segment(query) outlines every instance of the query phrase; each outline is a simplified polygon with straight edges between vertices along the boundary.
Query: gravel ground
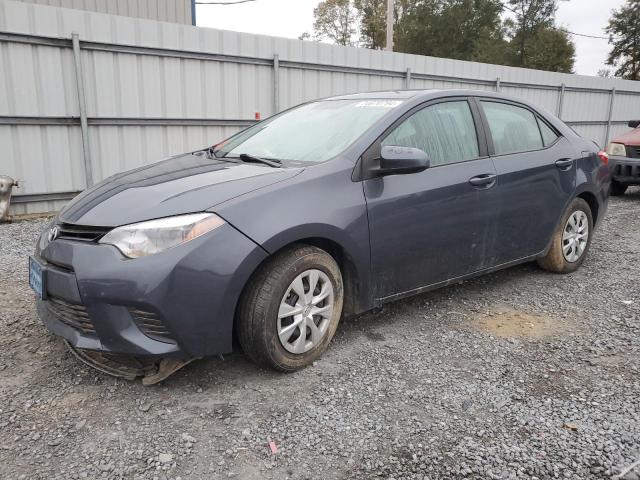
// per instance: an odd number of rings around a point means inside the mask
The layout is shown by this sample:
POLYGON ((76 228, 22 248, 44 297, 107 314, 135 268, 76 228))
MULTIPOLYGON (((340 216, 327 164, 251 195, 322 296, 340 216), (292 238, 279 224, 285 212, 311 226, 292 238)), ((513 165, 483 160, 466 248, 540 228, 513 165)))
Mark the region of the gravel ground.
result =
MULTIPOLYGON (((79 364, 37 320, 26 278, 26 260, 45 221, 25 221, 0 226, 0 478, 87 478, 190 479, 215 478, 279 479, 406 478, 608 478, 640 458, 640 299, 637 295, 640 263, 640 189, 635 188, 622 198, 612 199, 606 220, 597 233, 586 263, 578 272, 564 277, 543 272, 531 263, 393 304, 353 320, 343 322, 329 351, 315 366, 289 376, 256 368, 240 354, 195 362, 153 388, 112 378, 79 364), (271 440, 278 446, 277 455, 268 448, 271 440)), ((638 480, 640 468, 624 478, 638 480)))

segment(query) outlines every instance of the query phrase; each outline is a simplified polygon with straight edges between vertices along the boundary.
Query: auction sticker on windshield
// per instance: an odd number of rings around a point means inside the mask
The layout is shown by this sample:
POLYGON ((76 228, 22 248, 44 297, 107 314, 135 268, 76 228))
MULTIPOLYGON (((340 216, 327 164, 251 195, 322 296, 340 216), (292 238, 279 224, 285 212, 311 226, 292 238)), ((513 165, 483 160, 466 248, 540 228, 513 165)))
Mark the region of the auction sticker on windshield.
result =
POLYGON ((354 106, 358 108, 367 107, 388 108, 392 108, 396 107, 402 103, 402 101, 394 100, 368 100, 366 101, 362 101, 358 103, 354 106))

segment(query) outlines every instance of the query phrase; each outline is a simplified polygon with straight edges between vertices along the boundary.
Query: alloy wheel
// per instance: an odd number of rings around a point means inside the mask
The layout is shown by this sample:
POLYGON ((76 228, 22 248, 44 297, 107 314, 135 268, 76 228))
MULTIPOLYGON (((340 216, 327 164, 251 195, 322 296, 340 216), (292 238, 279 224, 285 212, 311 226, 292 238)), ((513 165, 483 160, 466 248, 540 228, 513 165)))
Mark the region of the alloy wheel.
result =
POLYGON ((589 221, 587 216, 582 210, 577 210, 570 215, 564 228, 562 238, 562 250, 564 258, 571 263, 576 262, 583 254, 587 245, 589 237, 589 221))
POLYGON ((329 278, 323 271, 316 269, 310 269, 303 272, 296 277, 286 290, 279 307, 277 326, 278 336, 282 345, 289 353, 302 354, 312 349, 322 341, 327 333, 333 311, 334 295, 334 288, 329 278))

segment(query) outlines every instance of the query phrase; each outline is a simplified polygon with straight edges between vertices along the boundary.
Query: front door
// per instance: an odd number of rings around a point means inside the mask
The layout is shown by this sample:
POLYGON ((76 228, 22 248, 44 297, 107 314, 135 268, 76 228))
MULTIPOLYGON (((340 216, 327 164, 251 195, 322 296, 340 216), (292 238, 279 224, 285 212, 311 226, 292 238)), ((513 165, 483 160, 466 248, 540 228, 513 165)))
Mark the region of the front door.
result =
POLYGON ((370 231, 373 280, 377 298, 384 298, 465 275, 491 265, 493 260, 486 255, 492 251, 497 200, 495 193, 496 172, 491 159, 486 156, 486 146, 479 142, 478 116, 472 114, 472 108, 467 99, 458 98, 428 105, 407 115, 364 155, 376 161, 382 145, 396 145, 420 148, 428 154, 431 160, 431 167, 420 173, 387 176, 364 180, 363 187, 367 203, 370 231))

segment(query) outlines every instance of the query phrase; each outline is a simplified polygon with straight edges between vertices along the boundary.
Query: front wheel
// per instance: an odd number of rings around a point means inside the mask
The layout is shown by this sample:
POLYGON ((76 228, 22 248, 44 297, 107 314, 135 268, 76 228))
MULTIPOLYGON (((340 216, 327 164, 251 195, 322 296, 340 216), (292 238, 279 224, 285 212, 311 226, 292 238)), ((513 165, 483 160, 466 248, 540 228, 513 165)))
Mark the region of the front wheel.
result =
POLYGON ((276 254, 261 267, 249 283, 241 299, 237 319, 238 338, 245 354, 256 363, 282 371, 291 372, 308 366, 326 350, 337 328, 341 316, 344 292, 340 269, 331 255, 316 247, 305 245, 293 245, 276 254))
POLYGON ((575 198, 565 212, 558 227, 553 235, 550 248, 546 255, 537 260, 539 265, 546 270, 558 273, 571 273, 578 269, 586 257, 591 241, 591 237, 593 230, 593 219, 591 210, 588 204, 582 198, 575 198))

